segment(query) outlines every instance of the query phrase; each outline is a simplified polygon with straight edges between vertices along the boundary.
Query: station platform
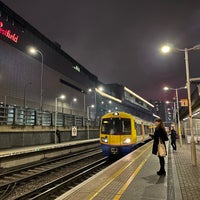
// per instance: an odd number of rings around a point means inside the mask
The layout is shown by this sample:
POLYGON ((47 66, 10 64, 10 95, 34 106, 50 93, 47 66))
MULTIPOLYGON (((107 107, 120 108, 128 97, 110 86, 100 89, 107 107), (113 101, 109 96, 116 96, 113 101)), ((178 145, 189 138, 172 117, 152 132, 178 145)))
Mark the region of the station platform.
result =
POLYGON ((5 157, 17 155, 29 153, 35 152, 48 150, 53 149, 57 149, 70 146, 74 146, 80 144, 82 144, 90 142, 95 142, 99 141, 99 137, 98 139, 82 140, 80 140, 68 142, 53 144, 41 145, 35 146, 21 147, 17 148, 1 149, 0 150, 0 158, 5 157))
POLYGON ((84 150, 98 146, 100 146, 99 142, 99 138, 95 138, 97 139, 82 140, 53 144, 42 145, 14 148, 4 149, 0 149, 0 169, 15 167, 19 165, 21 165, 37 161, 45 158, 49 158, 58 156, 63 155, 69 153, 78 152, 76 151, 84 150))
POLYGON ((182 147, 180 148, 177 141, 178 150, 176 152, 172 150, 169 142, 166 143, 168 148, 168 154, 165 160, 166 176, 159 176, 155 173, 159 170, 159 158, 151 153, 152 147, 152 141, 142 147, 124 157, 111 165, 107 168, 72 189, 56 199, 57 200, 80 200, 78 199, 87 200, 139 200, 197 200, 200 196, 200 172, 199 168, 200 162, 200 158, 199 154, 200 146, 196 145, 197 149, 198 163, 198 167, 193 167, 191 163, 190 146, 189 144, 184 143, 182 147))

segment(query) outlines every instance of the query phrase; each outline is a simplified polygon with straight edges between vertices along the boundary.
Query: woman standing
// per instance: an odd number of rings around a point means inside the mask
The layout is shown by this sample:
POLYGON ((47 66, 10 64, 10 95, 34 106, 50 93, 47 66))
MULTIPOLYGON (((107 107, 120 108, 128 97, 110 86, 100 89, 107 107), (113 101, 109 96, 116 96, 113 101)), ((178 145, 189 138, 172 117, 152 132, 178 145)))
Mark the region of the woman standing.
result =
POLYGON ((163 176, 161 175, 166 175, 165 167, 165 163, 164 156, 163 156, 158 155, 158 147, 159 142, 159 138, 160 140, 164 145, 166 153, 167 152, 166 149, 165 141, 168 141, 167 133, 165 129, 164 125, 161 119, 156 119, 155 122, 156 127, 155 130, 154 135, 152 135, 153 139, 154 139, 152 151, 153 154, 158 156, 160 164, 160 169, 157 173, 157 175, 163 176))

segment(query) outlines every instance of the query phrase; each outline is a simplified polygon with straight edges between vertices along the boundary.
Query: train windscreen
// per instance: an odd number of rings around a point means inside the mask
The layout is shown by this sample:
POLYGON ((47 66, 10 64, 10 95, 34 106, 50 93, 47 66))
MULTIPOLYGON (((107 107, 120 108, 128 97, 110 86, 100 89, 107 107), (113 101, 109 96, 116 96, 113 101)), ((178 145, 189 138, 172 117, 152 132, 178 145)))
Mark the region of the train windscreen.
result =
POLYGON ((130 119, 124 118, 106 118, 102 120, 101 131, 102 134, 106 134, 119 135, 130 135, 131 133, 131 123, 130 119))

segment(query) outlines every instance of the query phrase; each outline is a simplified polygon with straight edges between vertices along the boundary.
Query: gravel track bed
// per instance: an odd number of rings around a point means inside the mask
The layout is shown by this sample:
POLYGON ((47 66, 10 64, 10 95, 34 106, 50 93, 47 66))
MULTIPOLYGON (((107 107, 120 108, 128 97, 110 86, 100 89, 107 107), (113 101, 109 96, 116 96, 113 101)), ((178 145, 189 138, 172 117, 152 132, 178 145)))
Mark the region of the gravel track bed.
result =
POLYGON ((41 177, 37 178, 25 183, 24 185, 18 185, 13 191, 5 200, 13 200, 22 195, 40 187, 45 184, 52 181, 80 168, 93 162, 103 157, 102 155, 97 155, 90 158, 88 158, 82 161, 66 167, 67 168, 60 169, 51 173, 44 175, 41 177))

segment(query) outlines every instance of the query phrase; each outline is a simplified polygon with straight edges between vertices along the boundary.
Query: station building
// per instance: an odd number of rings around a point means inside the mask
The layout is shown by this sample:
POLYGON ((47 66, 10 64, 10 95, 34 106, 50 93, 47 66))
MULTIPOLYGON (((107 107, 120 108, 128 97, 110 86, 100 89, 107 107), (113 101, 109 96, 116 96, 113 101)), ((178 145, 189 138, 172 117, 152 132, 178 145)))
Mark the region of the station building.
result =
MULTIPOLYGON (((200 127, 200 83, 197 83, 197 84, 194 90, 191 95, 192 111, 192 117, 193 131, 195 142, 198 143, 200 142, 200 131, 199 133, 200 127)), ((187 142, 190 143, 191 137, 190 123, 189 114, 188 103, 186 100, 186 103, 182 102, 183 105, 181 105, 180 112, 181 128, 181 132, 186 139, 187 142)))
MULTIPOLYGON (((86 93, 87 88, 95 87, 98 82, 97 77, 91 73, 72 58, 61 49, 61 46, 55 42, 49 40, 33 27, 3 4, 1 2, 0 27, 0 45, 1 61, 0 65, 1 69, 1 83, 0 94, 1 92, 0 100, 4 101, 8 104, 14 104, 23 106, 24 100, 25 97, 27 107, 41 108, 39 107, 42 106, 42 110, 54 110, 55 98, 62 94, 66 94, 66 104, 70 105, 74 97, 78 99, 83 99, 83 94, 86 93), (29 50, 32 46, 37 49, 36 55, 31 55, 29 50), (41 94, 42 96, 42 105, 40 105, 41 94), (41 80, 42 82, 42 95, 41 92, 41 80)), ((77 102, 77 107, 81 108, 82 105, 77 102)))
MULTIPOLYGON (((29 131, 32 139, 36 134, 33 129, 37 126, 37 130, 40 140, 36 140, 31 143, 28 138, 18 142, 15 146, 31 145, 47 143, 52 143, 52 138, 51 134, 58 126, 63 132, 63 141, 70 140, 70 137, 66 137, 65 129, 69 131, 72 126, 82 127, 84 133, 84 127, 88 124, 98 128, 100 119, 102 115, 108 112, 121 111, 125 111, 151 122, 154 118, 152 109, 153 105, 126 87, 118 84, 105 84, 98 80, 98 77, 90 72, 83 66, 62 50, 61 46, 56 42, 51 41, 13 11, 0 1, 0 53, 1 57, 0 62, 0 125, 11 126, 12 130, 7 130, 7 132, 13 132, 13 128, 24 127, 22 132, 27 131, 27 126, 32 127, 29 131), (65 100, 60 99, 60 95, 65 95, 65 100), (42 132, 46 132, 45 137, 41 136, 42 132), (48 130, 43 128, 48 126, 48 130), (26 140, 30 143, 24 142, 26 140)), ((0 137, 8 137, 3 130, 0 137)), ((98 132, 97 130, 93 137, 98 137, 98 132)), ((81 136, 77 139, 83 139, 85 136, 81 136)), ((11 141, 7 138, 8 143, 11 141)), ((4 144, 5 147, 9 146, 4 144)))

